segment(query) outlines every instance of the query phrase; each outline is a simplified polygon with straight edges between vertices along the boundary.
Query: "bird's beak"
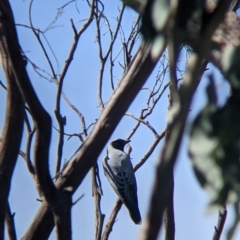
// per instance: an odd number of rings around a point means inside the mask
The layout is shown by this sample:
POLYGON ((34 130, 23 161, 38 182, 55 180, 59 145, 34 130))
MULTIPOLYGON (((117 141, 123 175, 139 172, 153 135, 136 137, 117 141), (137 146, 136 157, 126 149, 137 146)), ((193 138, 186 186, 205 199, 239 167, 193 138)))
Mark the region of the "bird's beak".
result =
POLYGON ((126 144, 132 141, 130 140, 125 140, 125 142, 126 144))

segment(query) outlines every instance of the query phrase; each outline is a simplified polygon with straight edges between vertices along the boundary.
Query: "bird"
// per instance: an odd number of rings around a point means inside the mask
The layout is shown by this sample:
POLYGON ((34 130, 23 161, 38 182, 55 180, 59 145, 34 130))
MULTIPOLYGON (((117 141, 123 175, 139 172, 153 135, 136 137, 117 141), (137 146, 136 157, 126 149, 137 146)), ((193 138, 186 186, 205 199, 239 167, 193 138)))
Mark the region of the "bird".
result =
POLYGON ((137 189, 137 185, 132 164, 130 160, 130 156, 124 151, 124 146, 131 141, 130 140, 116 139, 109 144, 107 148, 107 156, 103 158, 103 163, 102 161, 103 169, 104 173, 113 189, 120 198, 123 203, 127 208, 129 212, 131 218, 135 224, 141 224, 141 216, 138 205, 137 189))

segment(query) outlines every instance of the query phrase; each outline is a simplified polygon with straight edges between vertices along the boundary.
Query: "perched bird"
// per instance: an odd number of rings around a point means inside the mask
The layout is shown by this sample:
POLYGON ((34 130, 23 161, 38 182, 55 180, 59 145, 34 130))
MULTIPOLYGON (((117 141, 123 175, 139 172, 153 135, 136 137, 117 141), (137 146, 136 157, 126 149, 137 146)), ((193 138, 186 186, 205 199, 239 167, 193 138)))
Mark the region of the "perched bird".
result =
POLYGON ((124 147, 129 141, 118 139, 113 141, 108 145, 107 152, 107 156, 103 160, 103 167, 104 173, 108 180, 110 184, 127 208, 130 214, 131 218, 135 224, 141 224, 141 217, 140 212, 138 207, 137 190, 137 186, 133 168, 130 158, 128 154, 124 152, 124 147))

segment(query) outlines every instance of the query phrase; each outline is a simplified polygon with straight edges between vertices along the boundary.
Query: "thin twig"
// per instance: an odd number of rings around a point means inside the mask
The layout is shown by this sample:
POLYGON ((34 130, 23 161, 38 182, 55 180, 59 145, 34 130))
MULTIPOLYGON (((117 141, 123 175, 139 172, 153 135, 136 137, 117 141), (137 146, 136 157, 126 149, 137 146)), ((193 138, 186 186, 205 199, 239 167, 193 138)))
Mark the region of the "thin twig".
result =
POLYGON ((117 214, 121 208, 122 204, 122 202, 119 197, 116 201, 110 216, 106 224, 105 229, 102 235, 101 240, 106 240, 108 239, 113 227, 114 223, 116 222, 116 218, 117 214))
POLYGON ((87 132, 90 126, 94 125, 95 123, 90 124, 88 127, 86 127, 85 120, 83 115, 71 102, 67 97, 64 92, 62 92, 62 96, 67 104, 71 107, 69 108, 73 108, 71 109, 77 114, 80 119, 80 120, 82 127, 83 133, 85 137, 87 136, 87 132))
POLYGON ((154 140, 154 141, 151 145, 151 146, 148 151, 147 151, 143 157, 134 167, 134 171, 137 171, 147 160, 151 155, 155 149, 156 147, 159 143, 165 136, 165 132, 167 131, 163 130, 165 131, 161 131, 163 132, 159 134, 158 135, 154 140))
POLYGON ((34 128, 33 130, 28 133, 28 135, 26 147, 26 153, 25 158, 27 165, 29 171, 32 175, 34 178, 35 172, 35 170, 31 160, 30 154, 31 152, 31 145, 35 130, 34 128))
POLYGON ((29 6, 29 18, 30 26, 40 45, 46 58, 52 72, 52 78, 56 80, 56 74, 54 68, 52 64, 49 56, 40 38, 39 33, 40 33, 42 32, 38 29, 37 31, 36 28, 34 28, 32 21, 32 7, 34 0, 31 0, 29 6))
POLYGON ((84 196, 84 194, 83 194, 75 200, 72 204, 72 205, 76 205, 84 196))
POLYGON ((0 81, 0 85, 6 90, 7 90, 6 86, 3 84, 1 80, 0 81))
POLYGON ((214 231, 213 240, 220 240, 220 239, 223 229, 227 215, 227 210, 225 205, 222 210, 219 210, 218 221, 217 226, 214 227, 214 231))
POLYGON ((156 138, 158 138, 158 133, 156 131, 148 121, 145 121, 137 117, 130 113, 125 113, 125 115, 130 117, 138 121, 146 126, 152 131, 156 138))
POLYGON ((94 14, 95 18, 97 33, 97 37, 96 35, 98 46, 99 51, 100 67, 98 81, 98 101, 101 112, 104 108, 104 106, 102 98, 102 88, 103 78, 103 74, 105 67, 106 62, 112 49, 117 37, 121 23, 121 22, 125 7, 123 3, 121 10, 119 14, 117 25, 113 34, 109 23, 107 19, 103 13, 104 9, 104 6, 99 0, 96 5, 97 5, 97 10, 98 12, 94 14), (100 25, 102 17, 107 23, 107 25, 110 35, 111 41, 106 51, 105 55, 103 55, 103 51, 102 47, 103 47, 101 40, 101 34, 100 25), (99 3, 102 7, 101 11, 100 9, 99 11, 98 5, 99 3))
POLYGON ((95 0, 93 0, 91 6, 89 16, 87 20, 79 31, 76 34, 76 29, 72 21, 71 22, 74 32, 74 41, 73 43, 67 59, 60 75, 59 81, 57 83, 58 87, 56 99, 55 113, 59 126, 59 138, 57 159, 56 164, 56 168, 55 175, 59 172, 61 165, 62 151, 64 139, 64 119, 61 115, 60 108, 60 97, 62 92, 63 82, 70 65, 72 61, 80 38, 83 33, 84 33, 91 23, 93 19, 93 15, 95 6, 95 0))

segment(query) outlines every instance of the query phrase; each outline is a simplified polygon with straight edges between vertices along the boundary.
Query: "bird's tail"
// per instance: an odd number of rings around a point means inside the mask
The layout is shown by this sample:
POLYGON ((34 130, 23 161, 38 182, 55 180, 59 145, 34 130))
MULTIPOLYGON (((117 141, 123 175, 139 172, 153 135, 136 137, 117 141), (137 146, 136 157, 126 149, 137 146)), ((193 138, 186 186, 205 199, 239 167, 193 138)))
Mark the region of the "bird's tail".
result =
POLYGON ((131 216, 131 218, 135 224, 139 224, 139 226, 142 222, 141 216, 140 213, 138 206, 135 206, 135 208, 128 208, 130 216, 131 216))

